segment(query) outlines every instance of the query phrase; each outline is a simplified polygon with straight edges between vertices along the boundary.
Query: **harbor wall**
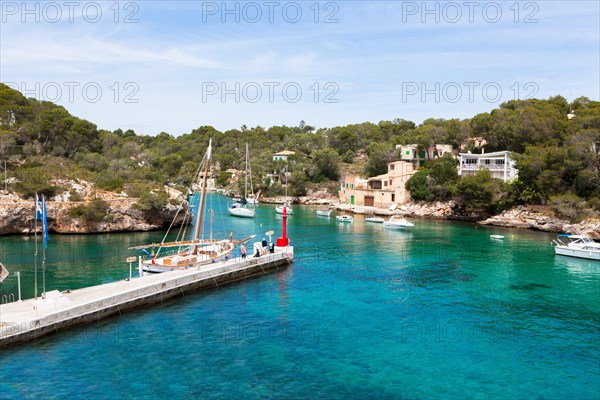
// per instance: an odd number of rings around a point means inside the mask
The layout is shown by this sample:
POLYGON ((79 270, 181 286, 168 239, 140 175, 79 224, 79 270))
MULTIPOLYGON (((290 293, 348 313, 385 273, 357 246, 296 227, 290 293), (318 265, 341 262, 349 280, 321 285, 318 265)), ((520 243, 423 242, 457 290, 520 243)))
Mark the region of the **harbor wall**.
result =
MULTIPOLYGON (((221 266, 204 270, 195 268, 183 271, 175 271, 147 277, 132 281, 137 286, 132 288, 122 287, 123 282, 117 282, 121 287, 115 288, 108 284, 95 287, 92 289, 106 291, 105 295, 93 298, 94 294, 90 294, 91 299, 87 301, 72 300, 73 305, 65 309, 41 311, 39 317, 20 322, 6 323, 0 314, 0 320, 5 325, 0 327, 0 348, 19 343, 30 341, 51 333, 57 333, 67 328, 99 321, 104 318, 140 307, 161 303, 167 299, 191 293, 202 288, 213 287, 267 273, 289 266, 291 261, 285 253, 276 253, 258 258, 250 258, 244 261, 225 263, 221 266), (149 280, 143 285, 139 285, 141 280, 149 280)), ((77 296, 77 291, 73 291, 72 295, 77 296)), ((8 305, 4 305, 5 310, 8 305)))

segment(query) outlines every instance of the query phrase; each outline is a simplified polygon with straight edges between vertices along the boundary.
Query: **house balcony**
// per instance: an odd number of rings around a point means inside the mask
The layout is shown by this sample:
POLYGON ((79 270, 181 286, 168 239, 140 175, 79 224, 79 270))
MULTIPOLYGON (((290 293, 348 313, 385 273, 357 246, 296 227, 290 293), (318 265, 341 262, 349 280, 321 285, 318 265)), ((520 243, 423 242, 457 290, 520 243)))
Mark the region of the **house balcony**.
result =
MULTIPOLYGON (((497 164, 465 164, 461 165, 460 169, 464 171, 475 171, 481 169, 486 169, 494 171, 503 171, 505 170, 505 165, 497 164)), ((509 166, 507 166, 506 169, 508 170, 513 169, 509 166)))

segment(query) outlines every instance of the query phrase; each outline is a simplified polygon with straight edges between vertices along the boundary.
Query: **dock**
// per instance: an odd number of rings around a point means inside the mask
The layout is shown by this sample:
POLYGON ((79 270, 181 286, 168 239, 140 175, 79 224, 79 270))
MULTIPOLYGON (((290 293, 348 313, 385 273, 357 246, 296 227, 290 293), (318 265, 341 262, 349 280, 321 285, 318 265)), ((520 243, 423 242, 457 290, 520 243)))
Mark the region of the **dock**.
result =
POLYGON ((68 291, 51 291, 46 293, 46 299, 31 299, 0 305, 0 348, 32 340, 51 333, 57 333, 65 329, 94 322, 107 317, 140 307, 160 303, 166 299, 187 294, 202 288, 211 287, 264 274, 287 267, 293 262, 293 247, 276 247, 275 252, 256 257, 249 257, 245 260, 235 259, 152 275, 68 291))

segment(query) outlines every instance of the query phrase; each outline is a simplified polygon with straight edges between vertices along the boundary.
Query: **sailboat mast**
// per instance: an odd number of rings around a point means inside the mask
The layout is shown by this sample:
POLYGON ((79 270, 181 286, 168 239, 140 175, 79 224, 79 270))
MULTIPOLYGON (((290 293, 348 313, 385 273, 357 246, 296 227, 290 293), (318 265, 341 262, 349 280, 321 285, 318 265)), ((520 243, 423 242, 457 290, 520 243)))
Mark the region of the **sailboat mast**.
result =
POLYGON ((246 143, 246 147, 245 170, 245 184, 244 197, 244 201, 246 201, 248 197, 248 176, 249 172, 248 163, 248 143, 246 143))
MULTIPOLYGON (((209 139, 209 144, 206 155, 207 156, 202 184, 201 201, 196 218, 196 229, 194 235, 194 240, 196 240, 200 237, 202 222, 202 217, 203 217, 206 194, 207 178, 211 158, 212 148, 212 139, 209 139)), ((198 245, 194 245, 194 253, 196 253, 198 245)))

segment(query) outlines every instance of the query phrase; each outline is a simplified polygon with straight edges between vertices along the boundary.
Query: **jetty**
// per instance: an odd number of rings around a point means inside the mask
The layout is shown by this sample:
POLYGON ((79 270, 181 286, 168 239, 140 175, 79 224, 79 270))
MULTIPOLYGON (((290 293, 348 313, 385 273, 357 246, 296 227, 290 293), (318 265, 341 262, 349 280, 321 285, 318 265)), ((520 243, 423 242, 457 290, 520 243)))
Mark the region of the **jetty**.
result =
POLYGON ((143 306, 158 304, 167 299, 188 294, 201 288, 212 287, 268 273, 280 269, 287 268, 293 262, 293 246, 276 246, 273 253, 268 253, 258 257, 238 258, 157 274, 150 275, 79 289, 60 292, 56 290, 47 292, 45 298, 31 299, 0 305, 0 348, 28 341, 75 326, 96 322, 104 318, 143 306))

